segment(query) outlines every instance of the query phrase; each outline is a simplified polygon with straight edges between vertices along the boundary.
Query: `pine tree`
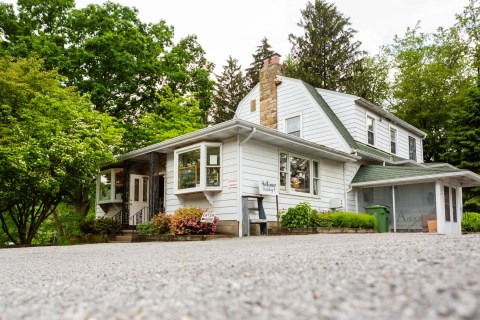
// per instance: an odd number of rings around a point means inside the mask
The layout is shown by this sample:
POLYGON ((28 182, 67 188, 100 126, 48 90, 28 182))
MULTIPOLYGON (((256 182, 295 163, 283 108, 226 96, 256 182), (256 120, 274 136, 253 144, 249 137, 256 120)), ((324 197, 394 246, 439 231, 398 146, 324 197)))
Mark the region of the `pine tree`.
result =
POLYGON ((226 60, 227 64, 223 66, 223 71, 221 75, 216 75, 216 81, 212 107, 209 114, 210 118, 210 123, 215 124, 223 122, 232 119, 238 104, 248 91, 248 89, 245 84, 245 78, 241 70, 241 66, 238 64, 238 60, 230 57, 226 60))
POLYGON ((301 11, 302 18, 298 25, 303 28, 303 35, 297 36, 290 33, 289 40, 293 46, 290 56, 293 61, 285 70, 286 75, 301 79, 316 87, 339 91, 348 91, 348 84, 352 82, 358 64, 365 53, 359 49, 361 42, 352 40, 357 31, 351 28, 349 18, 344 17, 337 9, 335 5, 322 0, 316 0, 313 4, 309 2, 305 9, 301 11))
POLYGON ((265 60, 271 57, 274 53, 271 46, 268 42, 268 40, 265 36, 261 41, 261 44, 257 48, 255 52, 252 56, 254 61, 250 65, 250 67, 246 69, 246 76, 247 86, 250 91, 259 81, 259 73, 262 67, 265 60))

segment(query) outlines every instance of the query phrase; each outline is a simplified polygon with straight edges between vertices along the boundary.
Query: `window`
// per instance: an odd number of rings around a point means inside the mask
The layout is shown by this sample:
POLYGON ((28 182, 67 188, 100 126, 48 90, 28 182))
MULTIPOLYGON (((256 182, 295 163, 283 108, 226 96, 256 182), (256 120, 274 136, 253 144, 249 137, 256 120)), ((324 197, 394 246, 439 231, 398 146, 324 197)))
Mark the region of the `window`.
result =
POLYGON ((290 192, 308 194, 318 196, 319 194, 319 163, 310 159, 282 152, 280 154, 280 190, 290 192))
POLYGON ((367 116, 367 132, 368 132, 367 136, 367 140, 368 144, 373 145, 375 144, 375 132, 374 134, 375 126, 375 119, 369 116, 367 116))
POLYGON ((445 220, 446 222, 450 222, 451 221, 450 216, 450 201, 449 188, 445 186, 444 187, 444 202, 445 220))
POLYGON ((457 208, 456 204, 457 202, 456 193, 456 189, 454 188, 451 189, 452 195, 452 201, 451 199, 452 204, 452 208, 453 222, 457 222, 457 208))
POLYGON ((300 137, 300 129, 301 131, 300 124, 300 116, 296 116, 288 119, 286 119, 286 133, 297 137, 300 137))
POLYGON ((98 195, 98 203, 122 202, 123 182, 123 169, 116 168, 118 169, 111 169, 103 171, 99 174, 97 179, 98 195))
POLYGON ((409 159, 415 161, 416 161, 416 139, 410 136, 409 137, 409 159))
POLYGON ((396 148, 397 134, 397 130, 392 128, 390 128, 390 134, 391 148, 391 152, 392 154, 396 154, 396 148))
POLYGON ((202 143, 197 145, 175 151, 175 175, 177 178, 175 182, 175 188, 177 192, 193 192, 217 189, 221 188, 221 144, 217 143, 202 143))

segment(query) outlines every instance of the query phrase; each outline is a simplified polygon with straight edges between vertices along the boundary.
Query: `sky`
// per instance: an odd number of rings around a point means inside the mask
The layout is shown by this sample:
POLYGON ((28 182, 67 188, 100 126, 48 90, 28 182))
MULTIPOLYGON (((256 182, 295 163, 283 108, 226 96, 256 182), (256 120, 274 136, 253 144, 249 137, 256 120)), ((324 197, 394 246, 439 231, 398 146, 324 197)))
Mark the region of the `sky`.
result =
MULTIPOLYGON (((307 0, 205 0, 201 1, 197 0, 112 0, 123 5, 136 7, 139 11, 139 17, 144 22, 156 22, 164 20, 175 28, 175 36, 177 40, 191 34, 197 35, 198 41, 206 52, 206 57, 216 65, 215 72, 220 73, 229 55, 237 59, 244 69, 248 67, 252 61, 252 56, 263 37, 267 37, 273 49, 285 58, 291 50, 291 44, 288 40, 288 35, 292 33, 297 35, 301 34, 301 30, 297 25, 301 18, 301 10, 305 8, 307 0)), ((380 46, 392 43, 395 35, 403 35, 408 27, 413 27, 420 20, 423 32, 434 32, 439 26, 448 27, 455 23, 455 14, 461 13, 469 0, 331 0, 343 15, 350 18, 353 28, 358 31, 356 39, 362 41, 362 49, 372 54, 377 53, 380 46)), ((77 7, 83 7, 91 3, 102 4, 105 0, 76 0, 77 7)), ((15 4, 15 0, 0 0, 15 4)))

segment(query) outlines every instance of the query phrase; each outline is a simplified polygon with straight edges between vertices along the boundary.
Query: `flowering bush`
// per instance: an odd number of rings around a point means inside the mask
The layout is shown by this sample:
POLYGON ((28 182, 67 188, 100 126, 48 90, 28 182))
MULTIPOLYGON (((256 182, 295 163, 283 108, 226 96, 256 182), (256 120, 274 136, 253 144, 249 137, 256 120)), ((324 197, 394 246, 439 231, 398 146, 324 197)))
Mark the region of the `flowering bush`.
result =
POLYGON ((171 225, 170 229, 171 233, 176 235, 201 234, 214 234, 216 231, 216 226, 218 219, 216 216, 213 223, 202 223, 201 218, 203 214, 206 210, 201 209, 193 207, 187 208, 180 208, 175 211, 171 219, 171 225))
POLYGON ((156 215, 151 219, 151 223, 155 228, 155 233, 160 234, 165 234, 169 232, 171 228, 171 220, 172 216, 168 214, 164 213, 160 213, 156 215))

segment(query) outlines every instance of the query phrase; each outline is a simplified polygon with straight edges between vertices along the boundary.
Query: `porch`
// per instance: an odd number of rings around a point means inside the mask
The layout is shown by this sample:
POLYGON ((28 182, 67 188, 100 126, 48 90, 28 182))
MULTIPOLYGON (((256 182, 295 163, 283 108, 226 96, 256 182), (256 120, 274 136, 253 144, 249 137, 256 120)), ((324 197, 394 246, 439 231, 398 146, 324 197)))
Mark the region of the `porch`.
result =
POLYGON ((166 163, 166 154, 155 152, 150 153, 133 158, 121 161, 102 168, 97 180, 97 217, 102 216, 109 217, 120 223, 124 229, 132 228, 137 225, 150 221, 155 214, 165 211, 165 185, 166 163))

